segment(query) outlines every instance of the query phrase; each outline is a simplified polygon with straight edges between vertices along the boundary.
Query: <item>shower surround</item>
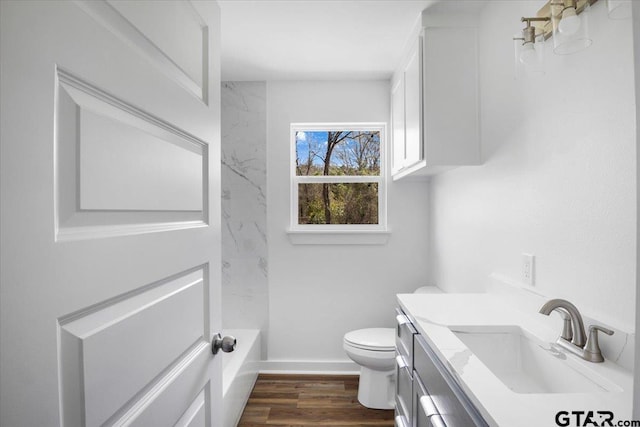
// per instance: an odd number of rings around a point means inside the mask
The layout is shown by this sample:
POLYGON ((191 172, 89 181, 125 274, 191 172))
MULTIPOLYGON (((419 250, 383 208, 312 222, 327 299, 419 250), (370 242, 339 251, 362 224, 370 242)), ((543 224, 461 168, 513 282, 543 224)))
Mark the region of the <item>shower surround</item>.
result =
POLYGON ((265 334, 268 322, 267 248, 266 239, 266 82, 222 82, 222 89, 222 245, 222 276, 223 328, 260 329, 265 334))

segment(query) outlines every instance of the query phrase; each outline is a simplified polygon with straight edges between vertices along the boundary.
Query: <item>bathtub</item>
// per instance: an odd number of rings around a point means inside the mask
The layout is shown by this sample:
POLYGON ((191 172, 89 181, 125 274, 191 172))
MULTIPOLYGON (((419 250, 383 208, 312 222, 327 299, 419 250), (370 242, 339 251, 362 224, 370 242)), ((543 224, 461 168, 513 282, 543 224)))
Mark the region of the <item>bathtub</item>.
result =
POLYGON ((224 354, 222 362, 223 368, 222 378, 223 382, 223 404, 224 418, 223 427, 235 427, 240 418, 258 375, 261 350, 260 337, 260 331, 256 329, 229 329, 223 331, 223 335, 231 335, 237 338, 237 345, 234 352, 224 354))

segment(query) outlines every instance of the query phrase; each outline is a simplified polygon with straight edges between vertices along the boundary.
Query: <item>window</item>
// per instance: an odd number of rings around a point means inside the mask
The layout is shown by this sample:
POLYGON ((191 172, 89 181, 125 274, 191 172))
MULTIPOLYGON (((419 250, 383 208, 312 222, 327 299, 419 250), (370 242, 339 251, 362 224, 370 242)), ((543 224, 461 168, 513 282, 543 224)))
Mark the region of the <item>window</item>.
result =
POLYGON ((292 183, 291 196, 291 231, 363 231, 384 231, 386 227, 385 136, 385 125, 380 123, 368 124, 291 124, 292 161, 291 170, 292 183))

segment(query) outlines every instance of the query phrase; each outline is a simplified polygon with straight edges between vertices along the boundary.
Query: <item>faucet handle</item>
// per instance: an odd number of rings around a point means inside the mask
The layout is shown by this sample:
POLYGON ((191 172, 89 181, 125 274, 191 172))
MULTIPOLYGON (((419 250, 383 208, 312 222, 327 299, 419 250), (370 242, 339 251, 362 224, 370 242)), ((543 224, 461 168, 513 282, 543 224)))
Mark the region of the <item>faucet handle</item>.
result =
POLYGON ((598 325, 591 325, 589 328, 589 335, 593 334, 597 335, 597 331, 600 331, 610 336, 614 334, 614 331, 602 326, 598 325))
POLYGON ((584 348, 584 358, 589 361, 599 363, 604 361, 599 345, 598 336, 598 331, 603 332, 608 335, 613 335, 614 331, 604 327, 596 325, 591 325, 589 328, 589 332, 587 341, 584 348))

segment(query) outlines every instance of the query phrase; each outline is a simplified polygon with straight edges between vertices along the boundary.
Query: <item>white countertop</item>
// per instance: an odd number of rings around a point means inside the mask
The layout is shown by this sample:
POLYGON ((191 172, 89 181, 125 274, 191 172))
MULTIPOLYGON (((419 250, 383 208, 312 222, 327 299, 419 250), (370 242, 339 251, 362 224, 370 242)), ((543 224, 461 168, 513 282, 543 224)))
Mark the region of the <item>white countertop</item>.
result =
MULTIPOLYGON (((589 393, 518 393, 511 390, 478 359, 456 336, 452 331, 459 327, 488 326, 517 326, 545 342, 554 343, 561 330, 553 330, 541 319, 542 315, 535 311, 531 313, 513 308, 504 295, 490 294, 399 294, 397 298, 400 305, 443 363, 453 374, 490 425, 504 427, 527 427, 556 426, 556 414, 560 411, 612 411, 616 420, 630 420, 632 416, 632 373, 607 360, 603 363, 587 362, 572 354, 567 354, 567 362, 617 385, 621 391, 608 391, 589 393)), ((599 417, 594 413, 594 421, 599 422, 599 417)), ((574 418, 570 425, 575 425, 574 418)))

